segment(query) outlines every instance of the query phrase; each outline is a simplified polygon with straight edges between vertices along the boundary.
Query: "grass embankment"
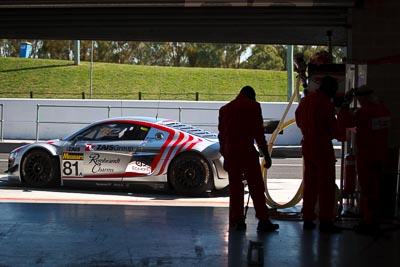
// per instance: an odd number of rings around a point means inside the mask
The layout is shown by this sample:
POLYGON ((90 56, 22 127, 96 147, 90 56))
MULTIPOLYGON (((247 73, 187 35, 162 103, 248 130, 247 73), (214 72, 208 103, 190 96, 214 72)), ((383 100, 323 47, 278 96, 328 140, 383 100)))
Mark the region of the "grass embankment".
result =
POLYGON ((0 58, 0 98, 30 98, 78 99, 82 98, 82 92, 89 100, 91 91, 93 99, 139 99, 139 91, 143 100, 196 100, 196 91, 200 101, 224 101, 231 100, 244 85, 250 85, 254 87, 257 93, 257 101, 264 102, 286 101, 287 88, 286 83, 286 72, 282 71, 249 70, 239 69, 194 68, 178 67, 162 67, 104 63, 94 62, 92 69, 92 90, 90 88, 90 62, 81 62, 79 66, 74 65, 73 61, 61 60, 34 59, 18 58, 0 58))

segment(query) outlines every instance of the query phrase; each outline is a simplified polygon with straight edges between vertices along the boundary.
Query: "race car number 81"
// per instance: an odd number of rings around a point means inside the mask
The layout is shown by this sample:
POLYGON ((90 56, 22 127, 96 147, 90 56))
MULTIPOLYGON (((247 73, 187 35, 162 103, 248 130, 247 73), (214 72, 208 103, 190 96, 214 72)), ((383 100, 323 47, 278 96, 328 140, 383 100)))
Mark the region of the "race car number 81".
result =
POLYGON ((83 173, 81 169, 81 164, 79 164, 79 161, 63 161, 63 169, 62 167, 63 176, 83 176, 83 173))

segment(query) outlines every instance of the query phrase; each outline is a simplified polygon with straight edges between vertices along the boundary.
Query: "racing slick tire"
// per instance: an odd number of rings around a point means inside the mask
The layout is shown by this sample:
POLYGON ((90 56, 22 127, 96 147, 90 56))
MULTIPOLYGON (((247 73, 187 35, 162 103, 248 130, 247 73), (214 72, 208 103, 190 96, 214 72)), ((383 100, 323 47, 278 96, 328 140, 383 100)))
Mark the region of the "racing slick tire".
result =
POLYGON ((211 167, 207 160, 201 156, 195 153, 185 153, 176 157, 171 163, 168 174, 168 180, 170 184, 175 191, 180 194, 191 195, 198 195, 207 193, 214 189, 214 185, 213 174, 211 167))
POLYGON ((47 152, 41 149, 36 149, 27 153, 22 162, 21 169, 21 177, 24 182, 28 185, 34 187, 50 187, 58 185, 60 180, 60 169, 59 162, 58 158, 53 156, 47 152))

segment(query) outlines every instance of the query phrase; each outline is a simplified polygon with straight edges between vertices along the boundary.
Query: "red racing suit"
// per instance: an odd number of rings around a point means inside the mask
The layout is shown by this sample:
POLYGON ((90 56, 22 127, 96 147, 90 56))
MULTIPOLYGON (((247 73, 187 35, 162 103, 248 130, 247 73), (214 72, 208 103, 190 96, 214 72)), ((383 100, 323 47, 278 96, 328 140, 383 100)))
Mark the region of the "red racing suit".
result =
POLYGON ((335 108, 329 97, 319 90, 308 95, 300 102, 298 107, 295 112, 296 122, 303 135, 302 146, 302 151, 304 163, 303 184, 304 184, 302 213, 305 221, 312 221, 317 218, 316 209, 317 200, 319 203, 319 221, 328 223, 334 221, 335 211, 335 193, 336 189, 335 180, 335 164, 336 160, 332 143, 333 139, 338 138, 339 132, 336 117, 336 113, 335 108))
POLYGON ((356 162, 358 178, 361 191, 361 202, 360 209, 362 222, 368 224, 378 223, 380 215, 380 184, 382 181, 385 163, 387 159, 388 137, 391 113, 385 105, 379 102, 374 103, 362 101, 362 107, 352 114, 347 107, 342 108, 338 115, 338 120, 340 125, 347 128, 356 127, 356 135, 355 139, 356 151, 356 162))
POLYGON ((218 128, 219 132, 218 136, 220 143, 220 151, 224 158, 224 167, 229 176, 230 208, 230 213, 229 218, 232 225, 245 218, 244 217, 244 188, 243 179, 246 179, 257 217, 260 220, 268 219, 268 209, 266 205, 265 191, 265 187, 260 167, 259 154, 254 145, 254 139, 261 151, 267 151, 267 145, 264 134, 262 113, 260 104, 254 100, 252 100, 243 94, 239 94, 235 99, 222 107, 219 112, 219 123, 218 128))

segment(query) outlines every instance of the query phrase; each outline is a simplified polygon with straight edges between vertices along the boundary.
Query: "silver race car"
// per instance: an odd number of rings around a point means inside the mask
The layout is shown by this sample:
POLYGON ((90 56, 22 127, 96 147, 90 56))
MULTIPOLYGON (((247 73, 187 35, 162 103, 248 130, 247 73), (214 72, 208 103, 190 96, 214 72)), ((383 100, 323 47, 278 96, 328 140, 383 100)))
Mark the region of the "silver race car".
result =
POLYGON ((48 187, 73 183, 87 183, 106 186, 126 186, 130 184, 141 183, 158 188, 167 184, 178 193, 194 195, 221 189, 228 187, 228 176, 223 167, 223 159, 219 151, 219 144, 216 134, 188 125, 173 120, 142 117, 120 117, 95 122, 60 140, 54 140, 43 142, 37 142, 14 149, 9 156, 7 173, 10 181, 18 181, 33 187, 48 187))

